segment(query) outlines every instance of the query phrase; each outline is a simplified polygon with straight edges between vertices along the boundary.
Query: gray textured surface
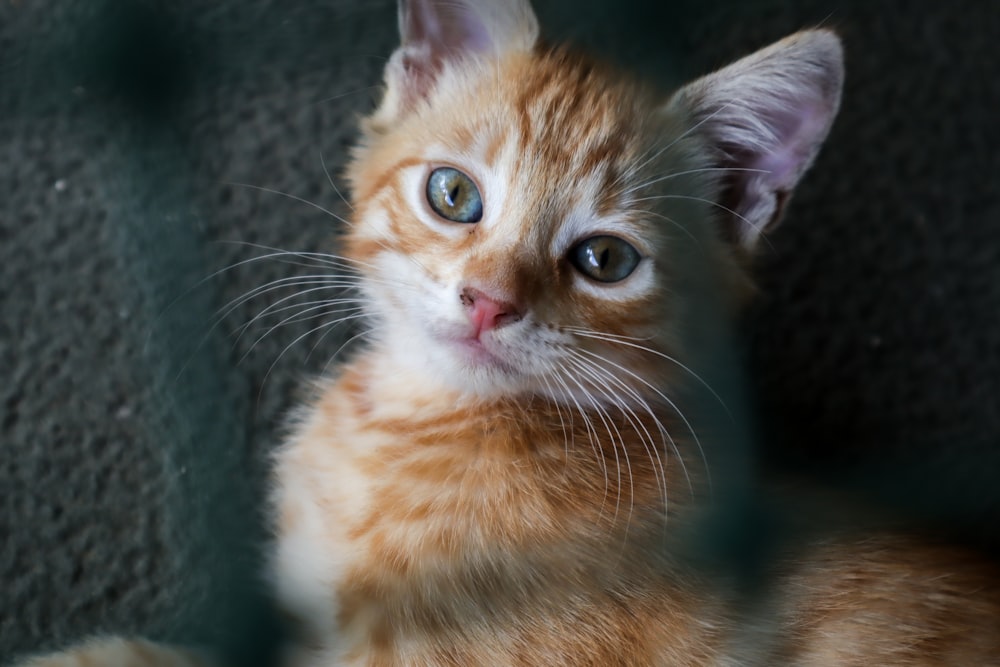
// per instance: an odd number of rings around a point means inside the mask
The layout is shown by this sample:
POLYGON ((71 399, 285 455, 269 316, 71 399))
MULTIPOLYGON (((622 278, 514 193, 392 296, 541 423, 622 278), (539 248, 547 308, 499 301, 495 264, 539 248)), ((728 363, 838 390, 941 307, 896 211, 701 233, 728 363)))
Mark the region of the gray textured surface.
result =
MULTIPOLYGON (((342 164, 357 114, 370 107, 382 63, 396 41, 392 2, 250 0, 239 2, 0 1, 0 650, 0 660, 19 651, 61 644, 94 632, 133 632, 229 647, 265 636, 267 613, 258 579, 265 459, 300 380, 321 369, 347 331, 321 338, 306 322, 283 327, 253 345, 268 329, 260 323, 239 339, 230 333, 280 295, 241 306, 214 330, 215 309, 258 285, 308 269, 272 261, 253 262, 199 282, 222 268, 262 253, 242 242, 299 250, 325 248, 337 230, 330 217, 291 198, 229 184, 246 183, 299 196, 340 213, 344 209, 322 169, 342 164)), ((555 2, 537 2, 547 34, 566 36, 675 84, 801 27, 823 22, 844 34, 848 55, 848 81, 843 110, 830 142, 761 260, 762 299, 748 318, 751 367, 770 459, 863 488, 920 513, 936 512, 986 543, 997 544, 1000 511, 1000 227, 1000 48, 1000 15, 990 2, 732 2, 555 2)))

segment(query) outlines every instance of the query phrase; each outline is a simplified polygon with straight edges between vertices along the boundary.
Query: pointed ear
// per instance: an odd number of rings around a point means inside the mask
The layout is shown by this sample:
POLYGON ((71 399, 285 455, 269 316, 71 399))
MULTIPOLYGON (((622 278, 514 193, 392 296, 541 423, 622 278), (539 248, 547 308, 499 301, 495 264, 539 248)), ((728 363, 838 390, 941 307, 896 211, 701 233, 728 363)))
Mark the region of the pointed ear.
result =
POLYGON ((443 70, 449 63, 472 57, 494 57, 506 52, 532 50, 538 36, 538 22, 527 0, 399 0, 399 26, 402 42, 389 61, 385 73, 386 93, 376 115, 385 120, 397 119, 430 94, 443 70))
POLYGON ((720 204, 730 211, 725 232, 730 239, 749 252, 753 249, 761 233, 777 223, 793 189, 812 162, 829 131, 839 106, 843 77, 843 56, 840 41, 831 31, 818 30, 797 33, 731 65, 682 88, 672 97, 668 106, 690 115, 695 131, 707 138, 715 166, 732 170, 723 173, 720 204))

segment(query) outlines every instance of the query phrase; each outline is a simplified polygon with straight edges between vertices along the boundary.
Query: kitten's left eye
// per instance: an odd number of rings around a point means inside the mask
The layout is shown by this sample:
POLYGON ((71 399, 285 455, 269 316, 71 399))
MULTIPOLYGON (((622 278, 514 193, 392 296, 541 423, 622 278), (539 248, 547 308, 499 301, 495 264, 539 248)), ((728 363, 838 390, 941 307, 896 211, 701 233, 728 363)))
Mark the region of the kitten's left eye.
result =
POLYGON ((635 270, 641 259, 639 252, 631 245, 618 237, 607 235, 599 235, 582 240, 570 250, 569 260, 581 273, 594 280, 605 283, 614 283, 625 279, 635 270))
POLYGON ((426 196, 431 207, 437 214, 450 221, 464 223, 474 223, 481 220, 483 212, 482 198, 478 189, 469 176, 456 169, 448 167, 441 167, 431 172, 427 184, 426 196))

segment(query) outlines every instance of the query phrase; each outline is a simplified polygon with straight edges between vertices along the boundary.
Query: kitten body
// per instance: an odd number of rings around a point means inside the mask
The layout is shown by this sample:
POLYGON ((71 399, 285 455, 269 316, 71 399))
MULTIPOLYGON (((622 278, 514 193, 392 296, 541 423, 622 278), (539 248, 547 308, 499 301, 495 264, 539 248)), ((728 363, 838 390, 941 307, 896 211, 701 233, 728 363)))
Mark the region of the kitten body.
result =
POLYGON ((682 228, 622 206, 618 198, 639 199, 650 191, 621 194, 642 180, 675 173, 670 191, 694 198, 711 190, 696 138, 675 114, 650 114, 654 99, 581 58, 558 50, 519 52, 454 64, 431 94, 399 122, 383 109, 370 123, 350 173, 356 212, 347 254, 365 266, 364 290, 376 314, 369 349, 319 392, 319 400, 278 460, 279 580, 300 617, 318 622, 315 637, 336 626, 341 634, 318 664, 652 664, 658 654, 691 665, 708 659, 715 603, 696 598, 687 582, 672 576, 666 522, 704 480, 697 452, 681 416, 660 393, 689 380, 676 364, 636 346, 676 352, 681 337, 721 315, 670 299, 670 291, 701 292, 708 304, 724 303, 738 281, 737 268, 706 225, 709 203, 687 199, 647 208, 689 223, 682 228), (648 265, 616 289, 592 284, 565 260, 573 243, 599 232, 622 234, 645 249, 648 265), (472 226, 434 219, 423 198, 428 172, 441 163, 457 166, 474 177, 484 197, 483 219, 472 226), (519 320, 476 334, 459 295, 470 288, 516 306, 519 320), (677 271, 678 286, 654 275, 653 262, 677 271), (721 267, 699 276, 694 267, 707 258, 721 267))
MULTIPOLYGON (((275 582, 280 599, 305 630, 293 663, 310 667, 397 665, 870 665, 997 664, 1000 647, 996 580, 989 564, 901 536, 834 533, 778 544, 758 573, 761 589, 751 596, 711 565, 695 537, 707 527, 717 471, 726 469, 713 435, 732 433, 718 397, 706 387, 727 374, 728 320, 751 292, 745 267, 762 231, 777 221, 789 193, 813 160, 838 108, 842 76, 840 42, 828 31, 802 32, 666 97, 572 51, 540 45, 534 13, 522 0, 416 0, 400 4, 401 45, 386 67, 386 96, 368 120, 348 171, 354 209, 344 255, 354 268, 370 323, 366 347, 333 378, 319 383, 275 461, 275 582)), ((133 656, 122 642, 98 660, 108 664, 169 664, 133 656)), ((81 651, 31 664, 75 665, 81 651)))

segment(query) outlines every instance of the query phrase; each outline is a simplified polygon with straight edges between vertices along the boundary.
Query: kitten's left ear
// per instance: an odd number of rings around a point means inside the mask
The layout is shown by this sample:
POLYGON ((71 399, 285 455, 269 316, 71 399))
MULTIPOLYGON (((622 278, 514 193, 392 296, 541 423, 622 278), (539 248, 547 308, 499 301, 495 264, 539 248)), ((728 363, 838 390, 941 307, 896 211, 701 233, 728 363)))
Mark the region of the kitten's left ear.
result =
POLYGON ((398 119, 431 93, 445 67, 449 64, 463 59, 481 57, 494 58, 503 53, 530 50, 537 40, 539 31, 537 19, 527 0, 399 0, 399 27, 402 43, 392 56, 385 70, 386 92, 377 114, 383 121, 398 119))
POLYGON ((707 138, 716 166, 733 170, 722 174, 722 205, 733 213, 725 231, 730 239, 746 250, 752 250, 761 233, 778 222, 792 190, 813 161, 829 131, 839 106, 843 79, 843 55, 840 40, 830 31, 818 30, 800 32, 682 88, 671 98, 668 108, 685 112, 692 117, 694 130, 707 138))

